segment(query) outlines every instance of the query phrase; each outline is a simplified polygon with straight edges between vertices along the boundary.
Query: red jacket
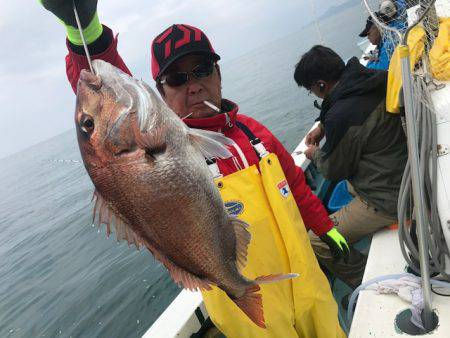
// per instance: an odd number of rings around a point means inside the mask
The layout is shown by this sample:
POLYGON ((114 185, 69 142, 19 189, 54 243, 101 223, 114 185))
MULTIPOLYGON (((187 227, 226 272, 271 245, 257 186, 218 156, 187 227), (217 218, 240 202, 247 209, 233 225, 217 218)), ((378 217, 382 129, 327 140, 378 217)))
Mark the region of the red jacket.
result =
MULTIPOLYGON (((277 154, 289 185, 298 206, 306 227, 311 229, 319 236, 327 232, 332 228, 333 224, 321 202, 312 192, 306 183, 302 169, 296 166, 291 156, 277 138, 264 126, 250 117, 238 113, 238 105, 228 101, 233 106, 232 110, 227 113, 230 118, 231 126, 227 123, 225 114, 220 114, 210 118, 194 119, 184 119, 185 123, 190 127, 215 131, 220 131, 226 136, 234 140, 242 150, 247 160, 249 165, 258 164, 258 158, 247 137, 243 131, 234 124, 236 120, 248 127, 255 136, 259 138, 268 151, 277 154)), ((81 69, 89 69, 88 63, 85 56, 76 54, 71 50, 68 43, 69 53, 66 57, 66 69, 68 78, 75 92, 81 69)), ((101 59, 110 63, 131 75, 128 69, 117 51, 117 35, 109 46, 102 54, 92 55, 92 59, 101 59)), ((225 176, 238 170, 232 158, 224 160, 219 160, 218 165, 221 173, 225 176)), ((242 167, 245 167, 240 157, 235 149, 230 149, 242 167)), ((113 33, 109 28, 105 27, 111 34, 113 33)))

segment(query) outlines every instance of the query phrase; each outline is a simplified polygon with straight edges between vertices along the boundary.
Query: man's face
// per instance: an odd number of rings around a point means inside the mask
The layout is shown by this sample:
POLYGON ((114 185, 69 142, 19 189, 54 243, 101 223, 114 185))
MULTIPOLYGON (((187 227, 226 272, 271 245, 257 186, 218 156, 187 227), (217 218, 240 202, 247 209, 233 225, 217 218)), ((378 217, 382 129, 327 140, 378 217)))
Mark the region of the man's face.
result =
POLYGON ((374 24, 373 23, 370 29, 369 28, 368 34, 367 36, 369 41, 374 45, 378 45, 379 44, 381 39, 381 35, 376 25, 374 24))
POLYGON ((205 56, 195 55, 188 55, 175 62, 163 73, 162 80, 167 75, 179 72, 187 72, 189 77, 187 82, 179 86, 171 86, 167 83, 163 84, 164 95, 163 97, 168 106, 181 118, 188 116, 188 118, 202 118, 214 116, 217 112, 205 105, 202 101, 207 100, 220 108, 221 102, 221 79, 215 65, 210 76, 199 78, 195 78, 191 71, 198 66, 213 61, 205 60, 205 56))

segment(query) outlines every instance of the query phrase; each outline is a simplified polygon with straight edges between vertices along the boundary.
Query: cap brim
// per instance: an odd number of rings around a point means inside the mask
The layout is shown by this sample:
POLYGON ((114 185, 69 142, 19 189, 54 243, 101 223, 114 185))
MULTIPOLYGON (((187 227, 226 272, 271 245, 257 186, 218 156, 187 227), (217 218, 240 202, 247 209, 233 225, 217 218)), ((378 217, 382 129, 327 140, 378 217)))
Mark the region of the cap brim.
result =
POLYGON ((367 37, 369 29, 368 31, 368 29, 364 29, 359 35, 361 37, 367 37))
POLYGON ((216 61, 220 60, 220 56, 217 54, 209 51, 201 50, 195 51, 197 50, 191 50, 183 53, 178 54, 173 57, 173 58, 169 59, 164 67, 160 69, 158 76, 156 77, 157 79, 161 77, 168 68, 176 61, 187 55, 204 55, 209 57, 215 61, 216 61))

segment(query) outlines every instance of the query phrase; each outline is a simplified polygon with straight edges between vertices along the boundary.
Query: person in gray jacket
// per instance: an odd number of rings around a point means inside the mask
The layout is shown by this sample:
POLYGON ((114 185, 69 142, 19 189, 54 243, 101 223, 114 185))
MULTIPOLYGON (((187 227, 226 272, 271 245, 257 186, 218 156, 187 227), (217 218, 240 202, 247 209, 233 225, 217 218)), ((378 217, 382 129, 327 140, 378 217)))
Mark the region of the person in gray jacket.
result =
MULTIPOLYGON (((386 112, 385 101, 387 82, 387 72, 368 69, 361 65, 356 57, 351 58, 347 64, 331 49, 319 45, 314 47, 302 56, 295 69, 294 78, 298 85, 305 88, 323 100, 319 117, 320 125, 306 136, 307 148, 305 154, 316 166, 325 178, 335 181, 346 180, 350 183, 350 191, 355 198, 345 207, 330 216, 350 245, 384 227, 397 223, 397 201, 402 176, 407 159, 407 144, 400 117, 386 112), (326 141, 320 149, 319 142, 325 135, 326 141)), ((363 255, 351 254, 348 262, 335 262, 327 246, 310 232, 311 242, 317 257, 324 266, 353 288, 357 287, 362 281, 366 260, 363 255)))

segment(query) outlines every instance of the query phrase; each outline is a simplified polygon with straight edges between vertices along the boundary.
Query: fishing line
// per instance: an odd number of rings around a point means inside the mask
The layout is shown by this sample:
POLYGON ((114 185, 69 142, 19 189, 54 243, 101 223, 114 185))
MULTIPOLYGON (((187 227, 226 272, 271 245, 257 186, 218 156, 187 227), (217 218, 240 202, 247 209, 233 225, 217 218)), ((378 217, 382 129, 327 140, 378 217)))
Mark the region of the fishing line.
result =
POLYGON ((315 7, 314 0, 310 0, 309 2, 312 9, 314 19, 314 23, 320 40, 321 45, 325 45, 325 41, 321 31, 320 26, 317 19, 316 9, 315 7))
POLYGON ((181 119, 185 119, 189 117, 194 113, 192 112, 185 115, 186 116, 181 117, 181 119))
POLYGON ((84 37, 83 30, 81 24, 76 7, 75 2, 74 0, 73 1, 73 8, 77 24, 80 34, 81 39, 83 44, 87 59, 91 72, 96 75, 96 74, 93 68, 89 51, 84 37))
POLYGON ((79 160, 67 159, 46 159, 48 160, 43 160, 43 162, 58 163, 73 163, 80 164, 83 162, 79 160))

